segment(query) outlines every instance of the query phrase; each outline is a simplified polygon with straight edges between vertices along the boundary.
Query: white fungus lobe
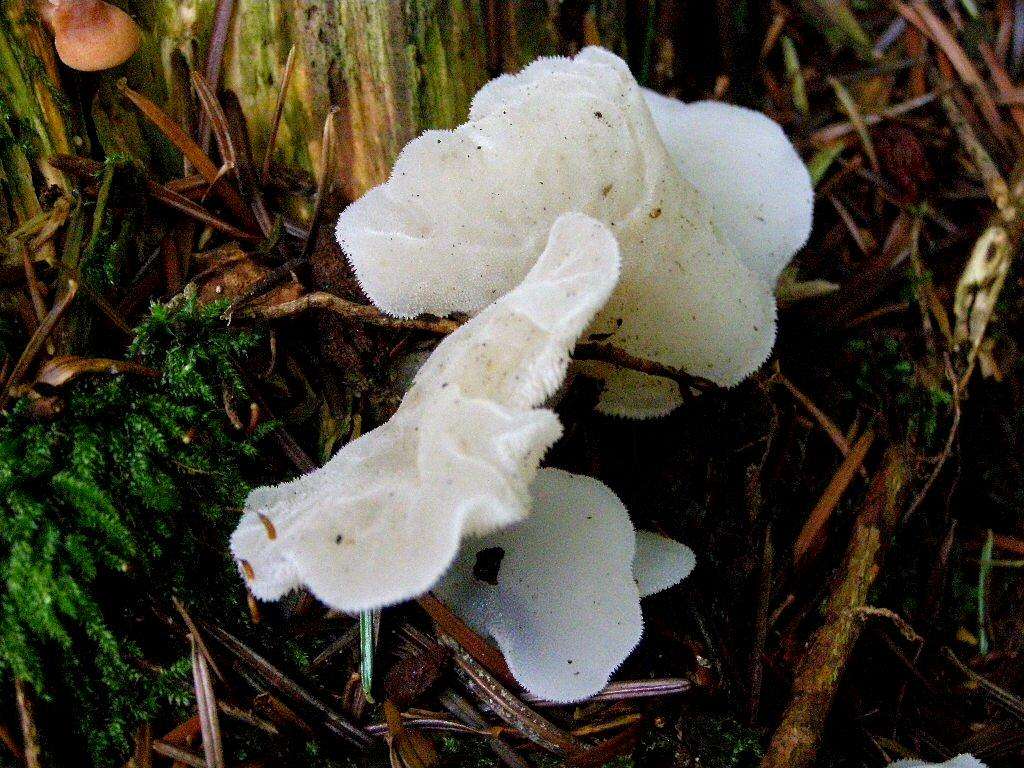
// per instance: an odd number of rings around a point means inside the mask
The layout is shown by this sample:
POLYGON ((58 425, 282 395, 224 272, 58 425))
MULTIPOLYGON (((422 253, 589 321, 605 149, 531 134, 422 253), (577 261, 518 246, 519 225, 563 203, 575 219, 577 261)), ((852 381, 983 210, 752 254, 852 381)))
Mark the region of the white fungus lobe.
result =
MULTIPOLYGON (((516 75, 500 77, 483 87, 474 100, 468 122, 452 131, 428 131, 405 147, 389 179, 347 208, 338 220, 337 235, 367 295, 380 309, 398 316, 476 312, 517 285, 539 256, 552 221, 567 211, 582 212, 609 225, 623 252, 620 284, 588 330, 587 339, 730 386, 752 373, 770 354, 775 334, 775 303, 763 275, 745 266, 714 220, 727 218, 711 204, 681 173, 659 135, 642 92, 623 61, 605 50, 588 47, 573 59, 541 58, 516 75)), ((589 366, 589 370, 608 379, 600 410, 622 416, 645 417, 665 414, 682 402, 675 383, 607 366, 589 366)))
POLYGON ((443 340, 422 368, 391 420, 345 446, 321 468, 282 485, 255 489, 246 501, 245 512, 230 542, 254 596, 270 601, 303 584, 322 602, 341 611, 358 611, 396 603, 428 591, 450 565, 464 534, 484 534, 522 519, 529 512, 529 484, 544 453, 562 432, 555 413, 539 406, 561 384, 576 339, 614 288, 619 272, 618 246, 605 226, 580 214, 562 216, 552 228, 546 249, 520 285, 443 340))
POLYGON ((942 763, 931 763, 915 759, 905 759, 894 762, 890 764, 889 768, 987 768, 986 765, 971 754, 964 753, 942 763))
POLYGON ((676 584, 690 574, 696 565, 696 557, 690 548, 676 541, 650 531, 641 530, 636 532, 636 552, 633 565, 633 572, 641 598, 663 591, 676 584))
POLYGON ((515 679, 532 694, 551 701, 568 702, 586 699, 604 687, 641 638, 643 625, 639 598, 676 584, 692 571, 695 556, 687 547, 651 533, 635 533, 624 505, 606 485, 592 478, 548 468, 539 470, 532 484, 532 511, 529 517, 510 528, 478 539, 469 539, 435 593, 474 629, 493 638, 503 653, 515 679))
POLYGON ((773 287, 782 271, 796 252, 806 243, 811 231, 814 197, 813 185, 808 170, 780 126, 762 113, 739 106, 713 101, 686 103, 644 89, 644 95, 654 121, 670 155, 686 180, 695 186, 709 201, 715 223, 734 247, 740 260, 773 287))

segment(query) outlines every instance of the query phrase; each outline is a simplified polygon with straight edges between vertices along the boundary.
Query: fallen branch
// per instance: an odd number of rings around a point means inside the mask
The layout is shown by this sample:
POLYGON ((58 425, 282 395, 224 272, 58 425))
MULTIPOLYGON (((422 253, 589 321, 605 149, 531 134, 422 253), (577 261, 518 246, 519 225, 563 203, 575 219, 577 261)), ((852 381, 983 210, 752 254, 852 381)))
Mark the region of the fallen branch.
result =
MULTIPOLYGON (((342 319, 394 330, 420 331, 442 335, 453 334, 464 322, 445 318, 398 318, 383 313, 371 305, 357 303, 326 292, 313 292, 287 302, 265 307, 254 306, 245 310, 247 315, 270 320, 291 317, 312 309, 328 310, 342 319)), ((606 362, 646 374, 670 379, 685 387, 703 391, 718 388, 713 382, 690 374, 680 369, 635 356, 623 349, 603 343, 585 342, 577 345, 573 353, 574 359, 606 362)))
POLYGON ((868 594, 877 577, 888 540, 906 493, 909 472, 903 452, 898 448, 890 448, 886 455, 882 467, 874 476, 857 519, 837 582, 828 601, 824 623, 812 637, 803 656, 796 667, 791 700, 762 760, 761 768, 810 768, 814 761, 824 728, 847 663, 859 637, 868 594))
POLYGON ((287 302, 265 307, 254 307, 246 310, 246 314, 267 319, 279 319, 293 316, 314 309, 328 310, 344 319, 395 330, 415 330, 444 335, 452 333, 462 324, 458 321, 446 319, 408 319, 392 317, 381 312, 373 306, 353 302, 332 294, 321 292, 313 292, 287 302))

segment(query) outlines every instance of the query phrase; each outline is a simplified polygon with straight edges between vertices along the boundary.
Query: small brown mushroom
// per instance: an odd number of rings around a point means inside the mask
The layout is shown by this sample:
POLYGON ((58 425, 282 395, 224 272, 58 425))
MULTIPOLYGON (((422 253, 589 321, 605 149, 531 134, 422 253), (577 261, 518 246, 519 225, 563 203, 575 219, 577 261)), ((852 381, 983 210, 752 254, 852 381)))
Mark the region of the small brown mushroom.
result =
POLYGON ((90 72, 108 69, 123 63, 137 51, 141 43, 141 31, 134 21, 122 10, 102 0, 40 0, 40 14, 54 33, 55 45, 59 57, 64 64, 75 70, 90 72))

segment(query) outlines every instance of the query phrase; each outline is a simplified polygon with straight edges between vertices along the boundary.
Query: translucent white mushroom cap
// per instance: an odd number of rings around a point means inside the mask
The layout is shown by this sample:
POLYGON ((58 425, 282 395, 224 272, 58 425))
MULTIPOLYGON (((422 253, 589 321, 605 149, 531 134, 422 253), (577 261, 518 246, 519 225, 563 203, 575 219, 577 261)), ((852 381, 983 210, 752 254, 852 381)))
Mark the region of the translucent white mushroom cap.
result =
MULTIPOLYGON (((567 211, 583 212, 609 225, 622 250, 622 277, 615 292, 589 329, 588 338, 729 386, 739 382, 768 358, 775 336, 775 303, 764 277, 745 266, 715 223, 712 205, 683 175, 667 151, 640 88, 622 60, 605 50, 589 47, 572 59, 541 58, 516 75, 501 77, 484 86, 474 99, 468 122, 452 131, 429 131, 408 144, 399 157, 389 180, 348 207, 338 220, 337 235, 366 293, 382 310, 401 316, 477 311, 515 286, 537 259, 552 221, 567 211)), ((662 415, 682 402, 676 384, 637 373, 603 370, 608 379, 602 410, 635 417, 662 415)))
POLYGON ((963 753, 943 763, 931 763, 915 759, 905 759, 894 762, 890 764, 889 768, 986 768, 986 765, 971 754, 963 753))
POLYGON ((556 702, 580 701, 600 691, 639 642, 643 627, 639 598, 678 583, 689 574, 696 562, 691 549, 649 532, 635 533, 626 509, 616 495, 599 480, 554 469, 540 469, 532 484, 532 515, 511 528, 477 539, 469 539, 435 593, 473 628, 497 642, 516 680, 534 695, 556 702))
POLYGON ((711 206, 715 223, 735 248, 739 259, 772 286, 793 255, 806 243, 811 231, 814 195, 812 182, 807 168, 780 126, 762 113, 739 106, 713 101, 686 103, 644 89, 644 95, 654 121, 669 153, 685 178, 704 194, 711 206))
POLYGON ((605 226, 580 214, 562 216, 551 229, 546 249, 520 285, 443 340, 423 367, 391 420, 343 447, 324 467, 282 485, 255 489, 246 501, 245 512, 230 542, 254 596, 270 601, 303 584, 322 602, 340 610, 357 611, 396 603, 427 591, 448 568, 464 535, 486 533, 524 518, 530 507, 529 485, 544 453, 562 432, 556 414, 539 406, 562 382, 574 342, 613 289, 619 274, 618 246, 605 226))

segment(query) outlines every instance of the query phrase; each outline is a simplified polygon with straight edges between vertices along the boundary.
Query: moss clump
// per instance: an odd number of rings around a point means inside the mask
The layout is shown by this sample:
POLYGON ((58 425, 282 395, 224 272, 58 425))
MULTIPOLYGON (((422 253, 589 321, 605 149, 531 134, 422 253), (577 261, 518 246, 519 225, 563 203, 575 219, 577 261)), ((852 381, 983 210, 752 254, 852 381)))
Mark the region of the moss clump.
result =
POLYGON ((850 395, 851 401, 872 406, 877 412, 885 414, 891 429, 897 434, 911 436, 923 450, 935 450, 944 437, 943 429, 951 412, 952 397, 942 373, 928 370, 914 361, 906 347, 907 342, 889 335, 871 334, 848 341, 845 351, 856 367, 853 372, 854 388, 850 395))
POLYGON ((254 333, 230 331, 219 318, 221 306, 201 307, 193 297, 155 308, 140 328, 129 353, 159 372, 159 378, 123 375, 82 380, 70 387, 62 414, 48 422, 34 419, 31 398, 22 398, 0 422, 0 574, 4 591, 0 609, 0 671, 29 682, 41 699, 75 715, 54 723, 54 731, 63 734, 72 727, 80 745, 49 744, 54 750, 88 751, 94 765, 122 762, 136 725, 163 710, 187 703, 188 664, 181 661, 182 645, 166 636, 166 627, 150 635, 140 617, 153 616, 153 606, 166 606, 171 594, 190 595, 191 587, 221 604, 238 592, 228 585, 234 579, 224 543, 248 486, 243 476, 248 461, 255 456, 254 439, 231 430, 221 405, 223 386, 240 393, 241 385, 234 366, 258 341, 254 333))
POLYGON ((760 763, 762 752, 757 732, 750 728, 742 725, 731 717, 723 715, 701 714, 687 720, 687 730, 703 765, 709 768, 754 768, 760 763))

